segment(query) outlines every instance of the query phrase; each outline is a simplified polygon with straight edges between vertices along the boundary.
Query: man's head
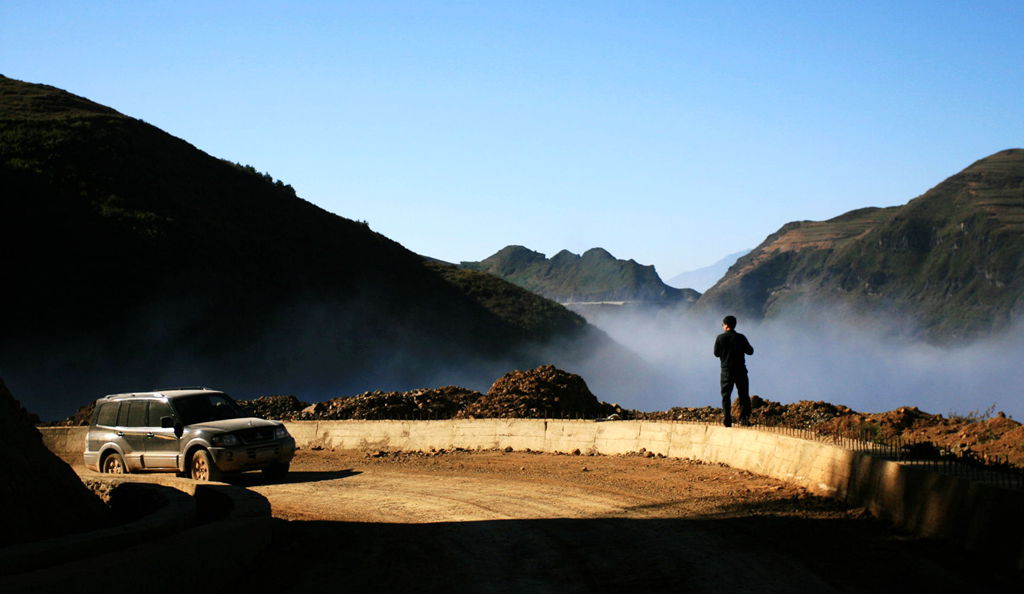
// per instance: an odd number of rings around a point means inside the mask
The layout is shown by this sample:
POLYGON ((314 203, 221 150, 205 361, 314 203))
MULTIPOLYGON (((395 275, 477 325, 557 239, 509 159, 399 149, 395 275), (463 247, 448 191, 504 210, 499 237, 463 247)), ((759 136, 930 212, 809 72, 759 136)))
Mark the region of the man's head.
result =
POLYGON ((731 330, 735 328, 737 320, 736 320, 735 316, 728 315, 723 318, 722 325, 723 323, 723 328, 727 330, 731 330))

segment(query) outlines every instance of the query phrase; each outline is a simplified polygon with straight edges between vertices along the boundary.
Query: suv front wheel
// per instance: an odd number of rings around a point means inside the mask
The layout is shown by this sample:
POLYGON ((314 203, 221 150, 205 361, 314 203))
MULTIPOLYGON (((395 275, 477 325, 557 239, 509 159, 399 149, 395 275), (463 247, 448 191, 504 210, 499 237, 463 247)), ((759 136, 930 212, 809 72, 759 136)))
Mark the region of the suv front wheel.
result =
POLYGON ((208 451, 200 449, 193 453, 189 466, 191 478, 202 481, 212 481, 217 482, 221 481, 222 474, 213 461, 208 451))

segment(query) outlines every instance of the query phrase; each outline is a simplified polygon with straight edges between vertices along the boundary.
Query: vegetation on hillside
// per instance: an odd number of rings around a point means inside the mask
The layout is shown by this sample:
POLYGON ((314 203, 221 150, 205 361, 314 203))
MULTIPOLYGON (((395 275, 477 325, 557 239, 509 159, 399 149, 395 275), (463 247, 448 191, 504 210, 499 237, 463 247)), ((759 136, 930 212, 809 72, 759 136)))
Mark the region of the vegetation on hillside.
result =
POLYGON ((564 250, 549 259, 542 254, 520 246, 508 246, 481 262, 461 262, 463 268, 488 272, 550 299, 564 303, 613 301, 642 302, 657 304, 688 304, 694 302, 700 294, 690 289, 676 289, 663 283, 653 266, 643 266, 632 260, 618 260, 602 248, 593 248, 580 256, 564 250))
POLYGON ((80 400, 80 395, 153 388, 159 381, 212 383, 244 392, 270 389, 355 390, 371 385, 401 386, 421 382, 439 369, 459 367, 466 373, 459 381, 486 380, 506 364, 539 365, 530 350, 538 341, 581 338, 579 318, 555 305, 527 298, 503 281, 465 282, 372 230, 365 224, 334 215, 296 196, 292 187, 250 167, 213 157, 152 126, 56 88, 0 77, 0 179, 5 191, 0 206, 0 267, 4 270, 5 289, 0 295, 1 352, 6 378, 16 384, 34 412, 47 413, 38 400, 80 400))
POLYGON ((756 250, 739 260, 719 283, 700 298, 699 309, 730 310, 745 316, 767 317, 813 304, 838 304, 864 312, 884 311, 900 315, 931 338, 941 341, 990 333, 1005 328, 1024 314, 1024 149, 1012 149, 984 158, 903 206, 883 209, 859 209, 827 221, 789 223, 767 238, 756 250))
POLYGON ((518 286, 489 274, 435 261, 426 261, 425 265, 436 272, 445 280, 476 301, 490 312, 521 332, 521 338, 529 341, 544 342, 560 337, 579 335, 586 326, 586 322, 581 316, 550 300, 539 296, 518 286))

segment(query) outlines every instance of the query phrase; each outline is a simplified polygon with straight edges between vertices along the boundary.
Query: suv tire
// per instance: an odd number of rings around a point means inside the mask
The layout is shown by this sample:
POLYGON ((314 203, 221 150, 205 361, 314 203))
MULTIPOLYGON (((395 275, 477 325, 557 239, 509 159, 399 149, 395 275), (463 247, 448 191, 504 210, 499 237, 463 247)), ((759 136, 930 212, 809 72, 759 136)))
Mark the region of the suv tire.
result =
POLYGON ((113 452, 104 457, 101 469, 102 473, 121 474, 126 474, 126 468, 123 459, 120 454, 113 452))
POLYGON ((219 482, 222 478, 222 474, 213 461, 208 451, 199 448, 192 456, 189 466, 191 478, 202 481, 219 482))

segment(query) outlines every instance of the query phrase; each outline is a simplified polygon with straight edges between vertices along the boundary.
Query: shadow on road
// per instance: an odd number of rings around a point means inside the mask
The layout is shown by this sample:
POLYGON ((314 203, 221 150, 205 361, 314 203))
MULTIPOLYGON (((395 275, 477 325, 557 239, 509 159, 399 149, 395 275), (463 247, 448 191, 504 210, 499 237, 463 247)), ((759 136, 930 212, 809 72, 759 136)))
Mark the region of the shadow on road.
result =
POLYGON ((769 509, 741 517, 637 519, 616 518, 512 520, 407 524, 275 520, 274 540, 237 589, 250 593, 315 592, 692 592, 901 592, 1010 592, 1019 586, 1019 576, 957 551, 955 545, 900 536, 879 521, 859 516, 827 519, 793 518, 769 509), (281 567, 270 573, 260 568, 281 567))
POLYGON ((260 472, 250 472, 226 477, 225 481, 233 485, 246 487, 273 484, 302 483, 323 481, 346 478, 360 474, 362 472, 352 469, 341 469, 326 471, 290 471, 284 480, 272 481, 268 479, 260 472))

